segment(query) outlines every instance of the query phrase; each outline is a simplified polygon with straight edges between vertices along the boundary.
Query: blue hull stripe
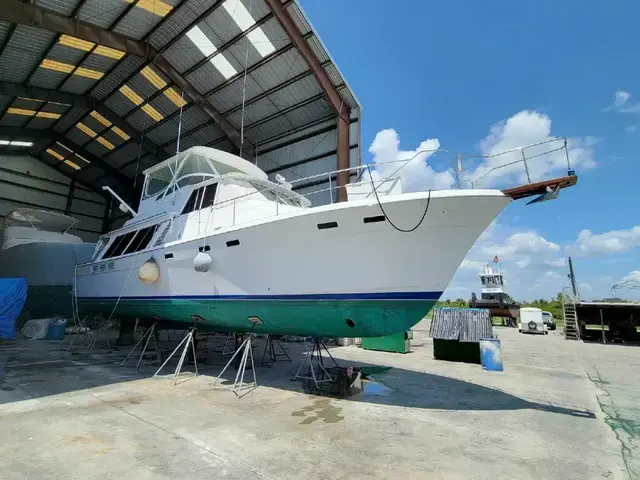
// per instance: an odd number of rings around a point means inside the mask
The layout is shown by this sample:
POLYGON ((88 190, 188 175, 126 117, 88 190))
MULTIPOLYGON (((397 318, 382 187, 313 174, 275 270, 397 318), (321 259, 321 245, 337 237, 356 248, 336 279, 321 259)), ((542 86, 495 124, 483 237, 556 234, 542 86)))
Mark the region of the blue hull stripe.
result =
MULTIPOLYGON (((314 300, 438 300, 443 292, 410 292, 366 293, 308 294, 278 295, 185 295, 163 296, 122 296, 121 299, 132 300, 228 300, 291 300, 295 301, 314 300)), ((78 300, 116 300, 120 297, 78 297, 78 300)))

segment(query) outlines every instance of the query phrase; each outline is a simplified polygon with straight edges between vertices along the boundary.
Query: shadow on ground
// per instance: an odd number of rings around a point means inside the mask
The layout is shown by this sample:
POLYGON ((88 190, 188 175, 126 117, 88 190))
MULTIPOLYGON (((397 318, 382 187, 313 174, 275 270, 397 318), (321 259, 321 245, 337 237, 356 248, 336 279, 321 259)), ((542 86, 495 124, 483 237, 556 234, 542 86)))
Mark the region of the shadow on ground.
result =
MULTIPOLYGON (((33 398, 39 398, 148 378, 153 375, 158 366, 143 363, 139 372, 135 370, 136 358, 130 359, 129 366, 119 367, 120 363, 129 350, 125 348, 109 352, 96 348, 89 353, 66 352, 64 344, 44 341, 23 341, 0 343, 0 405, 33 398)), ((529 401, 500 390, 461 380, 439 375, 338 359, 341 366, 357 366, 372 373, 376 383, 381 388, 370 388, 359 394, 349 397, 349 401, 427 409, 479 411, 530 409, 590 419, 595 418, 594 412, 529 401)), ((264 340, 258 339, 254 344, 254 355, 259 386, 292 391, 303 392, 302 382, 290 380, 298 367, 304 349, 303 344, 283 343, 293 361, 272 363, 264 366, 260 365, 264 340)), ((216 377, 230 357, 217 354, 209 357, 210 364, 199 363, 199 373, 216 377)), ((236 372, 232 367, 225 373, 222 385, 232 382, 236 372)), ((177 363, 177 359, 167 365, 163 373, 172 374, 177 363)), ((162 351, 170 352, 175 344, 161 346, 162 351)), ((193 365, 185 365, 184 371, 193 370, 193 365)), ((260 395, 259 388, 247 395, 260 395)), ((245 379, 252 378, 251 371, 246 371, 245 379)), ((167 388, 185 388, 182 384, 167 388)))

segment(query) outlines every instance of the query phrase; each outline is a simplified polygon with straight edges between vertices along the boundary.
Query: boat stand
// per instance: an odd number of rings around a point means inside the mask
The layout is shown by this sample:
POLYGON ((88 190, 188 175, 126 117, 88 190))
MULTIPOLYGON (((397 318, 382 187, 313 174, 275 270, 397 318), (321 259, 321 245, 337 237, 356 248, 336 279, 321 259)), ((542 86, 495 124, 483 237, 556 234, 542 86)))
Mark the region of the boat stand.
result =
POLYGON ((213 353, 217 353, 223 355, 221 356, 226 356, 231 355, 235 352, 235 348, 233 350, 229 349, 228 348, 231 343, 231 347, 235 347, 234 336, 234 334, 232 333, 228 333, 226 337, 225 342, 221 350, 217 349, 212 350, 213 353))
POLYGON ((173 375, 173 379, 174 385, 176 385, 184 363, 185 358, 190 347, 191 347, 192 351, 195 369, 195 376, 199 375, 198 371, 195 341, 195 337, 197 329, 193 326, 177 346, 152 377, 156 378, 160 372, 166 365, 181 347, 183 347, 182 353, 179 360, 173 375))
MULTIPOLYGON (((74 332, 69 336, 73 335, 65 351, 68 352, 72 347, 79 334, 87 335, 88 331, 88 327, 86 326, 87 316, 85 316, 82 320, 78 320, 78 321, 74 327, 74 332)), ((59 341, 59 345, 64 341, 65 337, 64 337, 59 341)))
MULTIPOLYGON (((90 330, 88 329, 85 333, 85 338, 78 348, 76 353, 80 353, 84 346, 88 347, 85 353, 89 354, 93 348, 96 344, 102 333, 108 331, 110 319, 103 319, 96 330, 90 330)), ((105 338, 106 345, 109 352, 113 351, 109 340, 105 338)), ((74 338, 67 349, 68 352, 72 345, 75 338, 74 338)), ((85 319, 88 324, 88 320, 86 317, 85 319)))
POLYGON ((152 339, 154 346, 155 350, 158 364, 162 363, 161 362, 161 357, 156 336, 157 336, 156 329, 157 324, 155 323, 150 327, 148 328, 138 340, 130 351, 120 364, 121 367, 125 365, 125 364, 129 358, 143 341, 146 339, 138 360, 136 366, 136 370, 138 370, 141 362, 146 352, 150 342, 152 339))
POLYGON ((233 385, 231 387, 231 391, 239 398, 247 394, 258 386, 255 371, 255 367, 252 348, 252 338, 253 334, 249 334, 248 336, 236 350, 232 357, 217 377, 212 386, 213 388, 227 369, 231 366, 238 355, 242 353, 240 362, 237 367, 237 371, 233 385), (244 383, 244 377, 247 367, 247 362, 250 357, 250 368, 253 374, 253 383, 244 383))
POLYGON ((269 352, 268 361, 277 362, 277 357, 286 357, 289 362, 293 362, 290 357, 282 346, 278 338, 268 334, 266 338, 266 342, 261 361, 261 365, 265 365, 265 355, 269 352), (276 350, 277 346, 282 353, 277 353, 276 350))
POLYGON ((334 382, 334 380, 325 367, 322 350, 325 351, 335 366, 339 367, 337 362, 328 350, 322 339, 318 337, 312 337, 312 343, 305 343, 305 347, 304 358, 292 380, 303 379, 313 381, 316 389, 320 389, 320 383, 334 382), (299 374, 306 365, 308 367, 306 376, 299 374))

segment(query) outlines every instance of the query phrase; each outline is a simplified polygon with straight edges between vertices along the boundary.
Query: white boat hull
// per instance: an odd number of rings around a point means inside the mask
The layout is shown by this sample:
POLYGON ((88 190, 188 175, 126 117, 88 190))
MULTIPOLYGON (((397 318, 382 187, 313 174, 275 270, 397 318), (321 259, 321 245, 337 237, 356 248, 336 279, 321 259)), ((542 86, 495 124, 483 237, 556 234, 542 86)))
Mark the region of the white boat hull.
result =
MULTIPOLYGON (((416 230, 406 233, 395 230, 387 220, 365 223, 364 219, 383 215, 375 198, 302 210, 298 213, 220 229, 192 240, 176 241, 135 254, 80 266, 77 270, 77 293, 81 309, 109 314, 142 317, 156 316, 162 319, 186 322, 200 321, 217 330, 236 331, 251 330, 275 333, 335 336, 380 336, 410 328, 426 314, 440 296, 474 242, 510 200, 500 192, 476 190, 433 191, 426 217, 416 230), (143 283, 138 277, 138 268, 152 258, 158 264, 160 275, 156 283, 143 283), (196 272, 193 259, 205 245, 213 262, 207 272, 196 272), (258 316, 262 323, 254 326, 247 316, 258 316), (337 227, 320 229, 317 225, 337 223, 337 227), (235 247, 226 245, 235 241, 240 242, 235 247)), ((380 198, 389 220, 402 229, 409 229, 420 222, 429 194, 422 192, 380 198)))

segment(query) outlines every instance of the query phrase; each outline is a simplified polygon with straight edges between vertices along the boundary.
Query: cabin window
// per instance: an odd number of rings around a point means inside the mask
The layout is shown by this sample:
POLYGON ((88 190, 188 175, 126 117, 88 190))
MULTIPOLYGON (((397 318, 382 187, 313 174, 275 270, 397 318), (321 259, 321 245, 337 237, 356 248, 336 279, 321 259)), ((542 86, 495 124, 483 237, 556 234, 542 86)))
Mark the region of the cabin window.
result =
POLYGON ((124 251, 133 238, 136 232, 134 231, 119 236, 115 238, 113 242, 103 257, 103 259, 120 256, 124 251))
POLYGON ((202 189, 197 189, 192 191, 189 198, 182 211, 181 214, 186 214, 197 210, 201 200, 201 195, 202 189))
POLYGON ((143 250, 148 246, 157 229, 157 225, 153 225, 142 229, 138 231, 135 237, 126 249, 124 253, 125 255, 143 250))
POLYGON ((217 183, 196 189, 192 192, 181 214, 189 213, 202 208, 206 208, 213 205, 217 188, 217 183))
POLYGON ((100 238, 96 246, 92 257, 92 261, 96 260, 102 252, 107 244, 109 243, 110 237, 104 237, 100 238))
POLYGON ((171 222, 166 222, 164 228, 162 232, 157 239, 154 245, 154 246, 158 246, 162 243, 164 242, 165 238, 169 231, 171 227, 171 222))
POLYGON ((201 208, 203 209, 212 206, 214 202, 217 189, 217 183, 213 183, 204 187, 204 193, 202 196, 201 208))

